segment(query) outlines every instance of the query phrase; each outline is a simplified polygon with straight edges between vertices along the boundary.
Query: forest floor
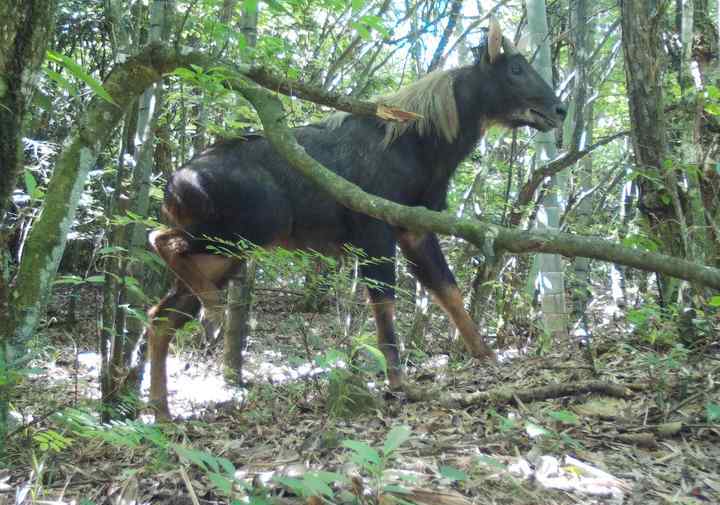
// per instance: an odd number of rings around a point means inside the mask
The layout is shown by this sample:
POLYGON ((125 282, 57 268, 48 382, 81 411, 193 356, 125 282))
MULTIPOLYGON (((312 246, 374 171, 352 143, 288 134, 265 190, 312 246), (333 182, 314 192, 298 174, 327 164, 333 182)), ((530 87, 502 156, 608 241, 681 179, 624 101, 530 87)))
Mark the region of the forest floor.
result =
MULTIPOLYGON (((0 503, 160 504, 265 503, 268 496, 274 503, 447 504, 580 504, 720 503, 720 349, 716 334, 702 337, 705 348, 652 347, 633 334, 624 314, 599 292, 591 309, 594 360, 587 352, 552 349, 503 355, 499 364, 491 366, 462 357, 448 337, 447 321, 440 315, 431 318, 427 353, 408 362, 409 381, 427 393, 427 400, 414 402, 389 392, 370 375, 370 394, 358 397, 347 374, 332 382, 313 359, 331 349, 342 349, 346 342, 328 335, 338 334, 337 314, 292 314, 292 297, 259 292, 246 369, 254 385, 240 392, 226 387, 219 372, 222 345, 207 347, 181 337, 171 369, 172 411, 183 420, 161 428, 141 421, 102 425, 88 413, 99 397, 95 349, 97 294, 89 291, 78 304, 80 317, 70 325, 63 322, 68 304, 63 291, 57 293, 45 331, 52 345, 44 345, 13 406, 18 423, 11 441, 11 470, 0 470, 0 503), (337 398, 356 399, 349 412, 337 398)), ((400 334, 407 332, 413 314, 398 315, 400 334)), ((360 333, 373 335, 371 324, 360 333)))

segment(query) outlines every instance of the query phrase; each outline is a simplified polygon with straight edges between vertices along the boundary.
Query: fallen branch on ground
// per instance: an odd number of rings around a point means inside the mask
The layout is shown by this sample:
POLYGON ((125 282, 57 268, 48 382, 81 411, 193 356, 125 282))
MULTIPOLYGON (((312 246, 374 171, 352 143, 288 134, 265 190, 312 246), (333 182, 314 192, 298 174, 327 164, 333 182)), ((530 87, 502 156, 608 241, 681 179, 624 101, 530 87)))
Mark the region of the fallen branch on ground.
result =
POLYGON ((566 383, 556 384, 523 390, 517 390, 506 387, 497 388, 489 390, 470 393, 450 393, 442 395, 440 402, 449 407, 465 407, 490 403, 496 406, 507 404, 516 404, 518 400, 524 403, 568 396, 577 396, 590 393, 595 393, 618 398, 629 398, 633 396, 632 391, 624 385, 595 381, 581 383, 566 383))

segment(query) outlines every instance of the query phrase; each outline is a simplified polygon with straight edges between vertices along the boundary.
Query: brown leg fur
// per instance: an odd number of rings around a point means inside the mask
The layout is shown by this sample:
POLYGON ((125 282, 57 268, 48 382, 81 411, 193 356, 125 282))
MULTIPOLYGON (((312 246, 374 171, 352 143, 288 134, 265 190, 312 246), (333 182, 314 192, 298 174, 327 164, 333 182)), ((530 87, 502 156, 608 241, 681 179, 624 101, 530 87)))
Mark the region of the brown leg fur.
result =
POLYGON ((387 366, 388 379, 391 389, 396 390, 402 389, 403 383, 403 376, 399 359, 399 351, 396 337, 394 331, 394 312, 395 302, 391 299, 371 301, 376 323, 378 339, 378 346, 386 358, 387 366))
POLYGON ((166 363, 169 345, 175 331, 196 315, 200 308, 200 303, 197 297, 192 294, 183 282, 177 280, 173 290, 148 312, 151 323, 148 332, 148 339, 151 368, 150 403, 156 410, 156 418, 161 421, 170 419, 168 403, 166 363))
POLYGON ((183 230, 171 229, 160 231, 152 232, 149 239, 152 246, 169 267, 190 289, 201 301, 206 310, 214 310, 222 304, 219 294, 220 288, 217 283, 232 269, 236 261, 231 258, 210 254, 188 254, 189 239, 183 230))
POLYGON ((196 315, 202 303, 209 315, 214 313, 216 318, 222 303, 219 292, 231 275, 237 265, 237 261, 230 258, 209 254, 188 254, 189 244, 187 235, 180 230, 172 229, 150 233, 150 242, 156 251, 178 278, 175 288, 157 305, 148 312, 151 322, 148 334, 151 369, 150 401, 155 406, 157 419, 170 419, 167 395, 167 372, 166 363, 169 344, 176 330, 196 315))
POLYGON ((479 333, 474 323, 465 309, 462 295, 448 267, 437 240, 433 234, 420 234, 408 231, 398 232, 398 240, 401 248, 410 263, 410 268, 423 285, 431 292, 438 303, 446 312, 460 332, 467 350, 475 357, 495 359, 495 353, 488 347, 479 333))
POLYGON ((472 356, 479 358, 484 358, 495 359, 495 353, 487 345, 479 333, 475 324, 465 309, 462 294, 459 289, 455 284, 449 284, 442 287, 437 291, 432 290, 434 297, 438 303, 446 312, 460 332, 467 350, 472 356))

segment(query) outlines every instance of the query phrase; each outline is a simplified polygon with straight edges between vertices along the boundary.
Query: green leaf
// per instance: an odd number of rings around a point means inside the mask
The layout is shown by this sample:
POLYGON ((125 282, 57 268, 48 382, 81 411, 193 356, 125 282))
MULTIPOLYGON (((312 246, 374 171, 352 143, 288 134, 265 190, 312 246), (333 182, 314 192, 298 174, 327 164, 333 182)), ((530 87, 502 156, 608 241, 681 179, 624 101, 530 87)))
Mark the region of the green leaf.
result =
POLYGON ((357 31, 359 36, 363 39, 368 41, 371 37, 370 31, 363 25, 359 23, 351 23, 351 26, 357 31))
POLYGON ((37 182, 31 171, 26 169, 24 172, 24 180, 26 189, 28 194, 32 197, 35 193, 37 189, 37 182))
POLYGON ((481 455, 477 457, 477 461, 492 467, 503 470, 507 468, 506 465, 501 462, 495 458, 485 455, 481 455))
POLYGON ((76 285, 82 284, 86 281, 80 277, 76 275, 65 275, 57 278, 52 284, 57 285, 67 284, 76 285))
POLYGON ((559 411, 553 411, 549 413, 550 417, 565 424, 572 425, 578 425, 579 421, 578 417, 572 412, 565 410, 559 411))
POLYGON ((150 300, 143 290, 138 280, 131 276, 125 276, 123 279, 123 285, 125 285, 129 291, 133 293, 144 302, 149 302, 150 300))
POLYGON ((720 307, 720 295, 716 295, 711 297, 708 303, 709 306, 714 307, 720 307))
POLYGON ((500 423, 499 427, 500 431, 505 432, 509 431, 514 430, 519 426, 516 420, 512 418, 498 415, 499 420, 500 418, 500 423))
POLYGON ((352 0, 351 3, 353 12, 357 12, 361 10, 365 3, 365 0, 352 0))
POLYGON ((630 248, 641 249, 653 252, 658 250, 658 245, 654 241, 647 237, 642 235, 635 234, 631 234, 626 237, 622 242, 625 246, 630 248))
POLYGON ((86 282, 96 284, 101 284, 105 282, 105 276, 103 275, 94 275, 96 276, 91 276, 86 278, 86 282))
MULTIPOLYGON (((185 447, 179 444, 174 444, 173 448, 181 459, 190 462, 194 464, 203 470, 206 471, 210 470, 208 463, 209 461, 208 454, 202 451, 197 450, 185 447)), ((218 470, 216 468, 212 470, 218 470)))
POLYGON ((713 403, 706 403, 706 414, 708 422, 713 423, 720 422, 720 405, 713 403))
POLYGON ((129 316, 133 318, 146 324, 150 322, 146 311, 141 308, 136 308, 131 306, 127 305, 123 305, 123 308, 127 314, 129 316))
POLYGON ((121 246, 107 246, 98 250, 97 253, 98 255, 115 254, 113 253, 125 252, 128 250, 127 249, 121 246))
POLYGON ((396 485, 387 485, 383 487, 384 492, 389 492, 401 494, 411 494, 410 490, 402 486, 396 485))
POLYGON ((226 495, 230 495, 232 491, 232 481, 223 475, 213 472, 208 474, 208 478, 213 485, 219 489, 222 493, 226 495))
POLYGON ((718 100, 720 100, 720 89, 717 87, 713 85, 707 85, 706 88, 707 95, 712 98, 718 100))
POLYGON ((302 496, 308 496, 308 493, 306 491, 306 487, 303 480, 295 478, 280 476, 274 476, 273 480, 285 486, 290 489, 295 493, 302 496))
POLYGON ((310 473, 305 475, 303 479, 307 489, 314 496, 321 495, 330 498, 334 497, 334 491, 328 486, 329 485, 316 475, 310 473))
POLYGON ((652 315, 649 311, 641 309, 631 309, 626 315, 626 319, 631 323, 639 326, 645 324, 652 315))
POLYGON ((195 72, 189 69, 182 67, 176 69, 171 73, 183 79, 193 82, 197 80, 197 76, 195 72))
POLYGON ((381 371, 387 375, 387 362, 385 357, 381 350, 374 346, 364 343, 357 346, 356 351, 361 349, 366 351, 374 358, 381 368, 381 371))
POLYGON ((439 471, 442 476, 453 481, 465 481, 469 479, 466 473, 456 468, 449 466, 440 466, 439 471))
POLYGON ((388 434, 383 446, 383 453, 387 456, 395 450, 409 438, 411 433, 411 429, 408 426, 402 425, 393 428, 388 434))
POLYGON ((364 442, 353 440, 346 440, 342 442, 343 446, 353 451, 364 461, 366 461, 376 465, 380 465, 380 456, 377 451, 364 442))
POLYGON ((66 79, 59 73, 49 69, 46 69, 45 72, 48 77, 61 89, 66 90, 70 96, 76 96, 79 94, 78 90, 76 86, 66 79))
POLYGON ((349 482, 349 479, 345 475, 335 472, 321 471, 317 471, 312 473, 325 482, 329 484, 334 482, 345 483, 349 482))
POLYGON ((218 457, 217 460, 220 465, 224 471, 227 475, 234 476, 236 470, 234 466, 231 461, 227 459, 222 457, 218 457))
POLYGON ((75 77, 81 80, 92 89, 97 96, 114 105, 117 105, 112 98, 99 81, 94 78, 84 71, 80 65, 63 54, 62 54, 49 50, 47 52, 47 56, 49 60, 59 63, 64 67, 75 77))
POLYGON ((710 102, 712 103, 706 103, 704 109, 709 113, 715 116, 716 116, 720 115, 720 105, 710 102))

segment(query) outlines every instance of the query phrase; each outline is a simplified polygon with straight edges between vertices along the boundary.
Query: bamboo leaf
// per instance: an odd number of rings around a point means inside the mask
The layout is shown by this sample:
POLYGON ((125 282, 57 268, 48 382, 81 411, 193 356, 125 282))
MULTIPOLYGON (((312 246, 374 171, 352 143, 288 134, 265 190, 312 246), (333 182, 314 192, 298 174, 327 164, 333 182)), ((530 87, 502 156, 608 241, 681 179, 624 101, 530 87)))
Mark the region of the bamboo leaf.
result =
POLYGON ((49 50, 48 49, 47 54, 48 59, 62 65, 72 75, 76 78, 82 81, 98 96, 112 104, 117 105, 112 98, 99 81, 86 72, 80 65, 65 55, 49 50))
POLYGON ((388 434, 383 446, 383 451, 386 456, 394 451, 410 437, 411 431, 408 426, 403 425, 394 427, 388 434))

